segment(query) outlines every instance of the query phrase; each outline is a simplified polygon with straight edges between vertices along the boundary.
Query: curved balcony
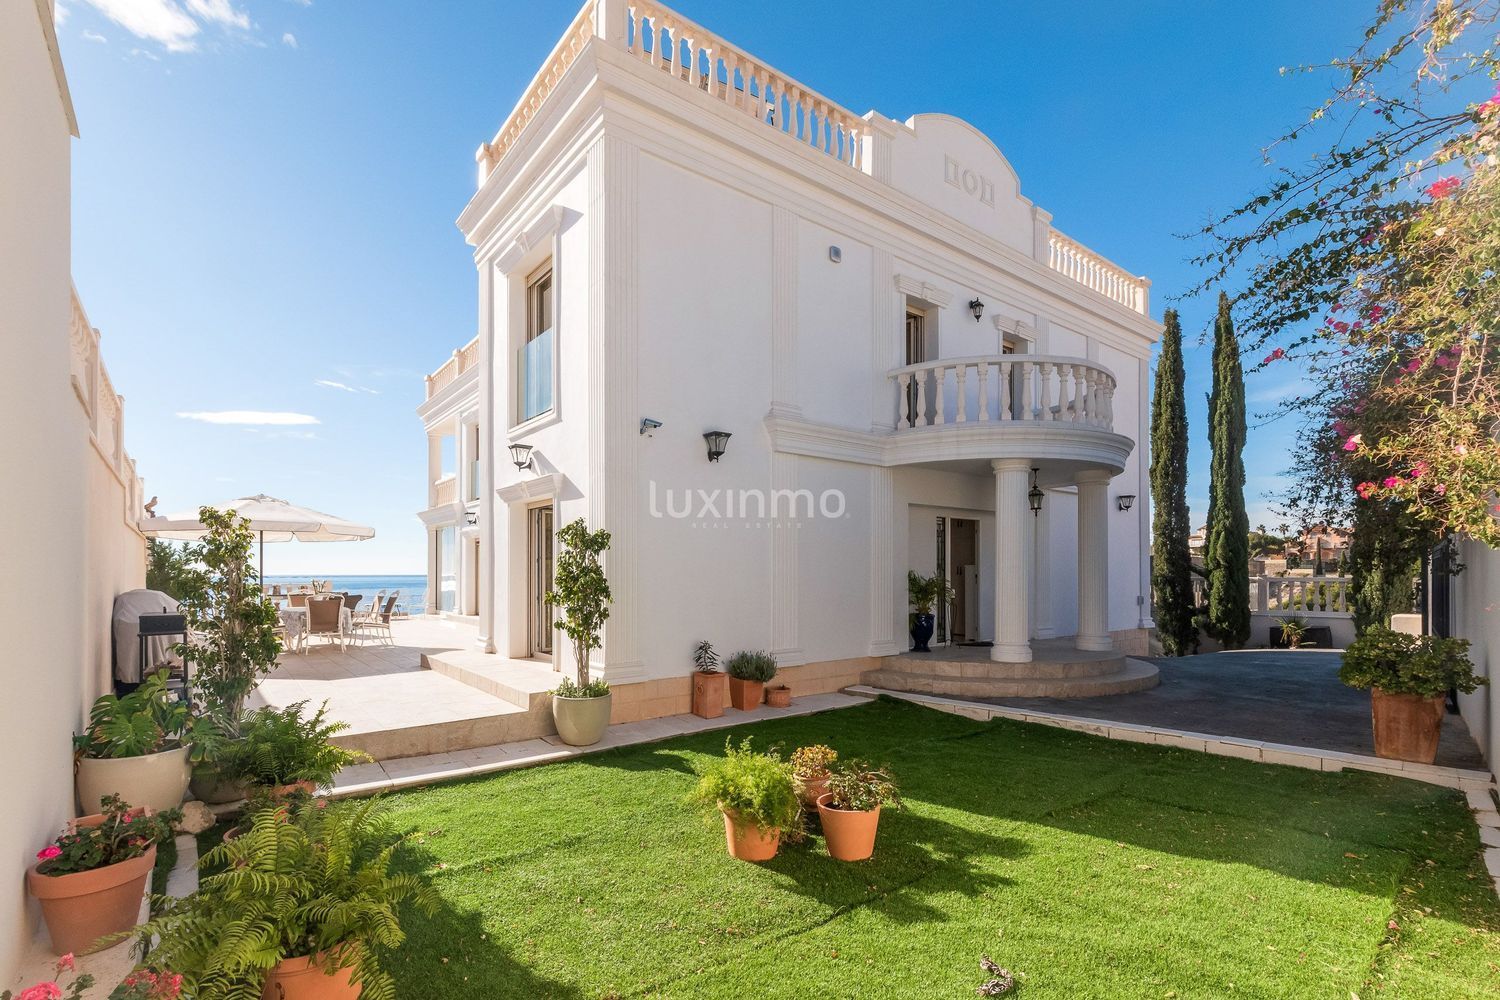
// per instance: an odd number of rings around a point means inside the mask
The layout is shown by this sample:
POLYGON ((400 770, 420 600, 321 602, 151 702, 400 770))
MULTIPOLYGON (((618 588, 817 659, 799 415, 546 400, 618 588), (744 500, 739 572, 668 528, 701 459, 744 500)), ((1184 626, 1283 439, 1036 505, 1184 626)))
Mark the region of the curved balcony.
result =
POLYGON ((1119 474, 1134 444, 1129 438, 1113 433, 1113 399, 1117 381, 1108 369, 1086 359, 1062 356, 1013 354, 942 359, 893 369, 888 376, 895 390, 892 457, 898 464, 939 464, 997 458, 1055 459, 1063 468, 1102 467, 1119 474))

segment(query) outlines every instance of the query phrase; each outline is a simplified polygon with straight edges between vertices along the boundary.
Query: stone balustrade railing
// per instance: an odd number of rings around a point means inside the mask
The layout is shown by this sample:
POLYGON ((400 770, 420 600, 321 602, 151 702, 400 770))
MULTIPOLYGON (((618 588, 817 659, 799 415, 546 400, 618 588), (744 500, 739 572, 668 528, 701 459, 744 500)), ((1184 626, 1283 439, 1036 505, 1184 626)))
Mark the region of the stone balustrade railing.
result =
MULTIPOLYGON (((1253 576, 1249 577, 1251 611, 1288 617, 1297 616, 1309 618, 1350 617, 1353 612, 1353 578, 1346 576, 1253 576)), ((1194 599, 1200 606, 1207 603, 1207 580, 1195 574, 1192 580, 1194 599)))
POLYGON ((122 485, 125 505, 123 515, 126 523, 133 527, 142 515, 144 499, 144 483, 138 475, 135 460, 125 451, 123 397, 117 394, 102 359, 99 330, 91 325, 75 288, 72 292, 70 331, 71 383, 89 426, 91 440, 106 465, 122 485))
POLYGON ((936 360, 899 368, 888 373, 897 390, 895 430, 900 431, 947 424, 1020 422, 1062 424, 1112 430, 1112 402, 1117 380, 1107 369, 1082 358, 1013 354, 936 360))
POLYGON ((1063 275, 1135 312, 1146 315, 1149 307, 1149 280, 1132 274, 1098 254, 1054 229, 1049 235, 1049 266, 1063 275))
POLYGON ((455 351, 444 364, 425 379, 427 399, 431 399, 464 373, 475 367, 478 362, 478 336, 455 351))
POLYGON ((450 474, 434 482, 433 487, 433 506, 454 503, 458 501, 458 481, 456 476, 450 474))

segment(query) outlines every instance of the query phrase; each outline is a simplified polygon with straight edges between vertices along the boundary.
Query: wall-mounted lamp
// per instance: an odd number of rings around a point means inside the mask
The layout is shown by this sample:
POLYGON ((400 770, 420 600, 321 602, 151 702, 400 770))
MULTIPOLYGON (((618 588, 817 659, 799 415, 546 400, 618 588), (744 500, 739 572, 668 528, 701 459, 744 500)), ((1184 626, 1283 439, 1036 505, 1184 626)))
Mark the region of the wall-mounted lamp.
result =
POLYGON ((984 308, 984 304, 977 296, 969 302, 969 307, 976 321, 980 320, 982 316, 984 308))
POLYGON ((533 447, 525 444, 510 444, 509 449, 512 461, 518 470, 534 469, 534 464, 531 455, 533 447))
POLYGON ((732 436, 730 432, 718 431, 710 431, 703 434, 707 447, 708 461, 717 463, 726 449, 728 439, 732 436))
POLYGON ((466 523, 470 526, 474 526, 477 525, 479 516, 477 511, 467 511, 465 517, 466 523))
POLYGON ((1039 470, 1033 466, 1032 471, 1032 484, 1028 494, 1028 500, 1030 508, 1034 515, 1038 517, 1042 507, 1044 495, 1037 483, 1037 474, 1039 470))
POLYGON ((642 418, 639 429, 639 434, 645 436, 652 436, 653 431, 662 427, 662 422, 651 418, 642 418))
POLYGON ((1117 496, 1118 509, 1123 512, 1127 512, 1132 508, 1136 498, 1136 495, 1127 494, 1117 496))

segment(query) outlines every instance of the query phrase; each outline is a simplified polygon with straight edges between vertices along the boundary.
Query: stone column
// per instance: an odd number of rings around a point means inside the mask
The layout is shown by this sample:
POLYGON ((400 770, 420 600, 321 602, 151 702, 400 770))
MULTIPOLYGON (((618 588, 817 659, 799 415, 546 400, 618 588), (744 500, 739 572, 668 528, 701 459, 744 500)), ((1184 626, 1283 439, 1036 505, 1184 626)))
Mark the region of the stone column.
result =
POLYGON ((1106 471, 1087 471, 1076 474, 1077 491, 1078 625, 1076 648, 1087 651, 1108 651, 1113 649, 1108 622, 1108 584, 1109 580, 1107 491, 1111 476, 1106 471))
POLYGON ((998 459, 991 462, 995 477, 996 559, 995 564, 995 641, 991 651, 991 660, 1003 662, 1029 662, 1032 658, 1029 636, 1030 626, 1028 582, 1025 571, 1025 554, 1034 530, 1027 495, 1030 485, 1030 461, 1025 459, 998 459))

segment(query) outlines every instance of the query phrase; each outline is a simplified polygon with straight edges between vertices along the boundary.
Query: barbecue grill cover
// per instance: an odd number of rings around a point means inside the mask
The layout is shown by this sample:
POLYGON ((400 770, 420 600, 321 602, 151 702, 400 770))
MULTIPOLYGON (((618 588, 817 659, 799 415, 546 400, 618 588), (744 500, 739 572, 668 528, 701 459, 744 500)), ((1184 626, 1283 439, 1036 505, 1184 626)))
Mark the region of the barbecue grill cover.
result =
MULTIPOLYGON (((143 615, 176 614, 179 602, 164 593, 142 589, 125 592, 116 597, 113 609, 112 623, 114 656, 114 677, 122 683, 139 683, 143 676, 140 660, 139 622, 143 615)), ((165 667, 169 662, 177 662, 177 658, 170 653, 170 648, 180 637, 147 637, 147 655, 153 668, 165 667)))

